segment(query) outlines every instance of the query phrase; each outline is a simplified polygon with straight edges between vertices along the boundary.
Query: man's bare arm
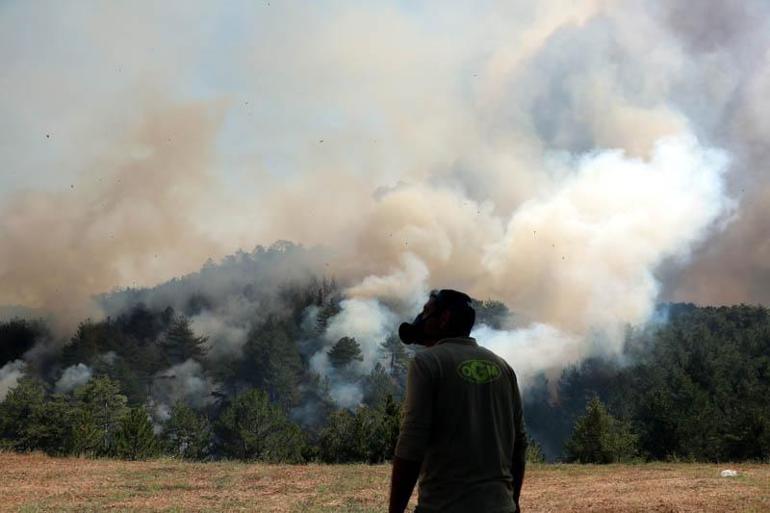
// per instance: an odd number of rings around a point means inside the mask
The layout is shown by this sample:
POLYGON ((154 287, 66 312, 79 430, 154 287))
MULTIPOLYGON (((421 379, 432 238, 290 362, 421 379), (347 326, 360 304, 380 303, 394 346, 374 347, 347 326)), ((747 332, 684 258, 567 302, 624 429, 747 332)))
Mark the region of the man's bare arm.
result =
POLYGON ((391 485, 389 507, 389 513, 403 513, 408 503, 418 478, 421 466, 421 462, 412 461, 400 458, 396 456, 393 460, 391 481, 391 485))

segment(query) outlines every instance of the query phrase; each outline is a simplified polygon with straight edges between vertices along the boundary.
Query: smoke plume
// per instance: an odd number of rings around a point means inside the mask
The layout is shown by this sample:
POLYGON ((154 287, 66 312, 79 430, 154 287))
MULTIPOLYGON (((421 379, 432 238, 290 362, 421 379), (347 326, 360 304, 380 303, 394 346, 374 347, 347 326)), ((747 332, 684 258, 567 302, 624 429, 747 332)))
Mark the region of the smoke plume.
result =
POLYGON ((17 385, 18 381, 24 374, 26 363, 22 360, 16 360, 7 363, 2 367, 0 369, 0 401, 4 400, 9 391, 17 385))
POLYGON ((86 384, 91 378, 93 373, 92 369, 83 363, 81 363, 68 367, 63 372, 61 377, 55 384, 55 391, 58 393, 67 393, 82 385, 86 384))
POLYGON ((200 265, 209 255, 212 244, 194 224, 189 208, 200 206, 210 179, 207 169, 210 149, 217 124, 211 118, 213 114, 205 106, 188 105, 154 111, 134 133, 128 135, 97 162, 93 162, 77 181, 61 191, 28 190, 17 193, 5 202, 0 229, 0 281, 0 303, 23 304, 56 312, 67 328, 90 315, 100 315, 90 297, 118 286, 147 285, 200 265))
POLYGON ((152 399, 155 415, 164 421, 170 416, 171 408, 178 402, 182 402, 194 408, 201 408, 211 403, 213 399, 211 393, 215 388, 214 384, 207 378, 200 363, 194 360, 188 360, 180 364, 175 365, 158 373, 153 379, 152 390, 152 399))
MULTIPOLYGON (((318 372, 335 381, 324 354, 340 336, 355 336, 365 357, 357 372, 368 372, 378 358, 377 345, 403 318, 412 318, 431 288, 454 288, 503 301, 520 317, 507 331, 480 326, 475 334, 528 375, 597 353, 618 353, 623 326, 646 322, 658 301, 672 299, 706 303, 770 301, 767 216, 763 215, 770 188, 764 163, 767 159, 770 7, 761 0, 744 0, 729 9, 711 0, 695 12, 686 2, 558 1, 545 3, 517 1, 467 5, 430 2, 417 6, 343 1, 302 6, 237 3, 221 10, 203 2, 114 5, 97 10, 21 3, 6 5, 0 23, 0 55, 6 67, 6 92, 0 102, 0 167, 5 168, 0 206, 0 303, 53 310, 66 330, 85 317, 112 313, 109 308, 91 298, 119 287, 152 285, 197 270, 206 260, 280 239, 319 248, 312 261, 276 274, 289 280, 315 272, 337 277, 346 288, 342 311, 330 320, 312 362, 318 372)), ((195 286, 217 306, 192 320, 194 328, 210 338, 212 357, 239 356, 255 311, 268 312, 280 299, 266 293, 257 301, 217 300, 226 286, 201 278, 195 286)), ((155 299, 173 306, 190 292, 169 286, 155 299)), ((345 404, 358 400, 346 381, 339 381, 337 395, 345 404)))

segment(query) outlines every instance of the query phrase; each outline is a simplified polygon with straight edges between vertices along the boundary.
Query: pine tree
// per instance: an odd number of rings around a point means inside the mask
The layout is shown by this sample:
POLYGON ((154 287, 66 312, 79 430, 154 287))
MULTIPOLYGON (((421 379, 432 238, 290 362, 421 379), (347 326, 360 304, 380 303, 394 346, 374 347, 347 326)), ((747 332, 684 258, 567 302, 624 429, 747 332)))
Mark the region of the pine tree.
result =
POLYGON ((70 453, 79 456, 94 456, 107 454, 110 447, 109 442, 112 436, 112 430, 110 433, 110 438, 105 439, 105 433, 97 420, 95 415, 91 408, 87 408, 80 404, 76 403, 71 414, 71 442, 70 453))
POLYGON ((316 329, 319 334, 324 332, 328 326, 329 321, 341 311, 340 300, 337 291, 335 282, 331 282, 327 287, 324 280, 324 286, 320 292, 317 299, 319 309, 316 318, 316 329))
POLYGON ((385 443, 385 447, 384 460, 390 460, 393 458, 400 430, 401 418, 401 405, 395 401, 392 395, 386 396, 384 404, 381 406, 384 437, 385 443))
POLYGON ((330 415, 327 425, 321 432, 319 439, 319 456, 322 461, 329 463, 344 463, 363 462, 373 464, 382 462, 392 457, 398 435, 398 426, 399 412, 395 402, 385 400, 384 408, 370 408, 362 405, 355 413, 346 410, 339 410, 330 415))
POLYGON ((342 368, 347 366, 354 361, 363 361, 363 357, 358 342, 353 337, 343 337, 337 341, 327 354, 332 365, 336 368, 342 368))
POLYGON ((543 453, 542 447, 537 441, 533 439, 528 436, 527 439, 526 455, 525 453, 527 463, 541 463, 545 462, 545 457, 543 453))
POLYGON ((171 324, 161 342, 161 346, 165 353, 169 365, 174 365, 182 363, 190 359, 201 361, 205 356, 207 349, 205 345, 207 341, 207 337, 199 337, 194 334, 187 318, 179 315, 171 324))
POLYGON ((70 395, 54 394, 44 403, 44 419, 41 423, 41 430, 40 434, 41 442, 40 448, 50 455, 59 456, 71 454, 74 446, 73 431, 75 408, 72 403, 70 395))
POLYGON ((288 420, 280 407, 271 404, 266 393, 257 389, 252 389, 232 399, 232 403, 221 414, 218 425, 218 433, 222 448, 227 455, 246 461, 256 460, 293 463, 301 462, 305 443, 303 434, 299 427, 288 420))
POLYGON ((89 363, 101 353, 107 351, 107 341, 109 337, 106 329, 104 323, 94 322, 89 319, 79 324, 74 336, 70 339, 69 343, 62 348, 60 361, 63 367, 67 367, 81 363, 89 363))
POLYGON ((98 455, 107 455, 112 454, 115 448, 115 436, 120 427, 121 420, 128 412, 126 396, 121 394, 119 384, 106 377, 97 377, 74 391, 76 411, 73 412, 74 421, 73 428, 75 449, 80 453, 98 455))
POLYGON ((197 413, 182 402, 178 402, 172 409, 170 417, 164 426, 163 436, 165 449, 169 454, 186 459, 204 459, 209 453, 211 441, 211 427, 207 418, 197 413))
POLYGON ((271 401, 279 404, 286 410, 297 404, 300 392, 299 387, 302 369, 302 360, 296 343, 292 336, 291 327, 285 323, 270 317, 260 328, 252 330, 244 347, 244 362, 247 366, 247 378, 255 386, 267 392, 271 401))
POLYGON ((398 380, 402 377, 406 375, 408 364, 408 355, 404 346, 396 334, 391 334, 380 346, 380 350, 384 355, 386 360, 385 364, 389 374, 398 380))
POLYGON ((354 414, 347 410, 341 409, 331 414, 328 418, 326 427, 321 431, 319 441, 319 456, 324 463, 345 463, 358 462, 363 460, 357 437, 354 414))
POLYGON ((571 437, 565 445, 568 461, 576 461, 582 463, 612 463, 628 459, 633 456, 635 450, 636 436, 632 434, 628 425, 615 419, 608 412, 598 397, 593 397, 586 407, 585 414, 576 421, 574 430, 571 437))
POLYGON ((122 459, 135 460, 147 459, 158 454, 159 445, 147 412, 142 406, 138 408, 131 408, 128 412, 120 421, 119 428, 116 433, 114 455, 122 459))
POLYGON ((472 305, 476 313, 475 318, 475 326, 486 325, 495 329, 501 329, 511 314, 507 306, 503 303, 496 300, 488 299, 483 301, 473 300, 472 305))
POLYGON ((397 393, 398 391, 393 379, 384 368, 381 363, 377 362, 371 372, 364 380, 364 403, 373 407, 379 407, 385 402, 387 397, 391 397, 397 393))
POLYGON ((46 398, 43 383, 35 378, 23 377, 18 382, 8 393, 5 399, 0 405, 0 438, 4 440, 4 445, 19 451, 27 451, 41 449, 44 444, 47 418, 45 410, 46 398))
POLYGON ((309 438, 316 439, 321 430, 324 426, 329 416, 335 409, 335 404, 330 395, 330 386, 328 378, 322 378, 317 374, 310 372, 306 375, 305 380, 300 388, 300 395, 299 404, 301 404, 301 408, 293 411, 301 420, 302 427, 308 434, 309 438))

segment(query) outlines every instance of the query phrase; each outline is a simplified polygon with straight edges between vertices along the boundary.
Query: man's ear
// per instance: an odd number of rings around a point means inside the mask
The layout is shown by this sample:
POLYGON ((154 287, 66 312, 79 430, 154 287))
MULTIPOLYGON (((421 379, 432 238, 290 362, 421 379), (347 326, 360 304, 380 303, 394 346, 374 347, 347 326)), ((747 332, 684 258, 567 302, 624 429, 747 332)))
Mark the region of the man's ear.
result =
POLYGON ((450 321, 451 317, 451 311, 449 310, 444 310, 441 315, 439 319, 441 328, 443 329, 447 327, 450 321))

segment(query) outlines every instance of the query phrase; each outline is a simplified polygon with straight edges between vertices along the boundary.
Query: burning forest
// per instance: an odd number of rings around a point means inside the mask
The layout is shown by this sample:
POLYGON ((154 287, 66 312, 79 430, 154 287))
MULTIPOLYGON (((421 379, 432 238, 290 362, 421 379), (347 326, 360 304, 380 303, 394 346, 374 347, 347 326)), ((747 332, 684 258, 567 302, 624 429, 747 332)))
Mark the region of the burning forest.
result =
POLYGON ((533 459, 580 460, 576 424, 594 414, 613 426, 610 459, 766 460, 770 455, 770 342, 768 240, 766 154, 770 137, 768 5, 758 0, 744 0, 733 8, 718 2, 585 2, 394 5, 239 3, 218 10, 205 2, 102 6, 96 9, 11 2, 0 8, 0 54, 5 64, 0 109, 0 448, 136 458, 163 453, 194 459, 232 458, 288 462, 381 462, 392 458, 409 362, 419 350, 398 341, 398 324, 415 316, 433 288, 466 290, 477 313, 472 336, 509 362, 521 383, 533 459), (31 38, 19 28, 30 22, 40 37, 31 38))

